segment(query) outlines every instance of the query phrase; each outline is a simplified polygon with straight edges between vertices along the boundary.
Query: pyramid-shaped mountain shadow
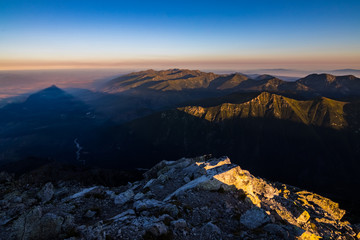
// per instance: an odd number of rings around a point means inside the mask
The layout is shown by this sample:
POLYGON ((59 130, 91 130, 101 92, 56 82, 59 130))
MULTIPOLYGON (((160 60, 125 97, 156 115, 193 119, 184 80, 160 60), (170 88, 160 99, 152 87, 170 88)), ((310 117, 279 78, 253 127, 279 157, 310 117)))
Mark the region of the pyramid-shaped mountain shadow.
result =
POLYGON ((30 95, 24 102, 9 104, 0 109, 0 135, 1 137, 0 150, 2 154, 1 163, 23 159, 33 156, 43 158, 51 158, 69 160, 73 160, 75 148, 74 139, 77 138, 87 139, 92 135, 88 132, 95 126, 102 124, 102 120, 97 119, 93 109, 78 99, 55 86, 50 87, 30 95))
POLYGON ((63 118, 67 117, 65 115, 69 115, 68 117, 73 118, 78 117, 82 115, 91 110, 88 106, 73 96, 67 93, 61 89, 55 86, 50 87, 35 93, 31 95, 23 102, 19 103, 15 103, 7 105, 4 108, 0 109, 1 115, 4 117, 0 120, 4 122, 9 121, 28 121, 35 120, 31 118, 38 118, 39 121, 44 120, 48 120, 52 119, 54 120, 63 118))

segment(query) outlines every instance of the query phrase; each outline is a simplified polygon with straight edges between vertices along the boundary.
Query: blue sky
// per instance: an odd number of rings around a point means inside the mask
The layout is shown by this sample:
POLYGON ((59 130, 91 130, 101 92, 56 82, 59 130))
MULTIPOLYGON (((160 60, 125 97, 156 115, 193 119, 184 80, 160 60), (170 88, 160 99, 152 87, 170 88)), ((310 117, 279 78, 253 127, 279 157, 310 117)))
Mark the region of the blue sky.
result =
POLYGON ((34 1, 0 0, 0 69, 10 69, 88 67, 153 67, 157 68, 168 67, 229 68, 265 68, 269 67, 302 68, 360 68, 360 0, 328 1, 281 1, 260 0, 246 1, 91 1, 62 0, 34 1))

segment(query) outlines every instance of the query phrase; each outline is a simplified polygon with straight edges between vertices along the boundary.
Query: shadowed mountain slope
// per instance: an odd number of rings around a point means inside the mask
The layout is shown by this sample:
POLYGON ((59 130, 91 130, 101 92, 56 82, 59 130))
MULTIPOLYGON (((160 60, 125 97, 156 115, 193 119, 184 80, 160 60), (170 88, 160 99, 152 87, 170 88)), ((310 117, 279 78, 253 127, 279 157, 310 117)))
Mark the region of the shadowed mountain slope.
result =
MULTIPOLYGON (((107 151, 127 159, 126 164, 130 162, 135 166, 150 166, 155 163, 157 159, 174 159, 184 156, 199 155, 205 153, 212 153, 216 156, 224 154, 231 156, 233 161, 244 166, 259 175, 317 191, 332 197, 339 197, 341 202, 351 199, 350 205, 358 202, 360 195, 352 190, 360 181, 354 178, 356 171, 360 166, 360 142, 358 117, 360 112, 359 104, 355 102, 350 103, 337 101, 323 97, 319 97, 312 100, 301 101, 278 95, 264 92, 249 100, 239 98, 238 103, 230 103, 218 101, 219 105, 210 107, 192 106, 182 107, 135 120, 124 125, 111 129, 107 136, 115 133, 114 137, 106 144, 107 149, 102 156, 106 156, 107 151)), ((126 163, 118 160, 117 164, 122 165, 126 163)), ((236 102, 235 94, 232 100, 236 102)))
POLYGON ((103 123, 103 119, 95 114, 92 108, 76 98, 55 86, 52 86, 29 96, 25 102, 9 104, 0 109, 0 163, 22 159, 31 156, 60 159, 73 160, 76 158, 76 145, 73 140, 90 134, 88 133, 93 127, 103 123))

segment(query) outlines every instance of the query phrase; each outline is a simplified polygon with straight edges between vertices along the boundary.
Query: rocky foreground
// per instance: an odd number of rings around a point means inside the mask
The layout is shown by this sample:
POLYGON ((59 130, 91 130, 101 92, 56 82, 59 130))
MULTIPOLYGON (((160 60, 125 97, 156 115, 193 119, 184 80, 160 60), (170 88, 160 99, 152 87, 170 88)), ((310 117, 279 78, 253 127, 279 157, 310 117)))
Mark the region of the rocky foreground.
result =
POLYGON ((170 239, 323 239, 360 239, 360 225, 352 225, 348 222, 341 220, 345 213, 335 202, 316 194, 283 184, 269 182, 253 176, 247 171, 234 164, 226 157, 216 159, 204 156, 196 158, 184 158, 177 161, 162 161, 145 173, 143 180, 119 187, 83 186, 74 181, 49 182, 43 185, 31 184, 23 179, 15 180, 8 173, 0 172, 0 239, 170 239))

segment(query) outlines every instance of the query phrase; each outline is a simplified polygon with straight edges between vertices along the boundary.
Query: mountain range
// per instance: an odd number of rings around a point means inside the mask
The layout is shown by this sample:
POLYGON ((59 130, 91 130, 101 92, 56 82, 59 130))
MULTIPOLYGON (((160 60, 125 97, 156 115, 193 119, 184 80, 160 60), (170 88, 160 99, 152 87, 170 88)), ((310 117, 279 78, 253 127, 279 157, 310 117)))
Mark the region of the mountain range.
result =
POLYGON ((151 90, 156 91, 174 91, 195 90, 218 91, 227 91, 231 92, 240 91, 268 91, 280 93, 283 92, 291 92, 299 94, 304 94, 313 96, 320 95, 325 96, 329 95, 334 97, 339 96, 359 95, 360 85, 360 79, 352 75, 342 76, 336 76, 329 74, 312 74, 293 82, 288 82, 269 75, 260 75, 253 79, 241 73, 225 74, 222 75, 218 74, 202 72, 197 70, 191 70, 171 69, 160 71, 150 70, 132 73, 116 78, 106 83, 102 90, 106 92, 113 93, 125 92, 130 90, 137 91, 151 90))
POLYGON ((226 74, 207 73, 196 70, 171 69, 162 71, 150 70, 128 74, 106 82, 96 92, 84 89, 69 89, 65 91, 55 86, 51 87, 30 95, 25 101, 5 105, 0 110, 0 163, 2 169, 14 169, 15 162, 22 161, 17 167, 18 172, 23 172, 22 166, 31 167, 32 162, 46 162, 57 161, 80 165, 122 169, 150 168, 161 159, 177 159, 184 156, 193 156, 211 153, 215 156, 228 155, 234 162, 248 169, 256 175, 260 175, 273 181, 280 181, 316 191, 333 198, 358 211, 354 206, 359 205, 360 197, 353 191, 360 183, 356 177, 360 156, 360 79, 353 76, 335 76, 328 74, 312 74, 293 82, 288 82, 269 75, 259 75, 252 77, 240 73, 226 74))

